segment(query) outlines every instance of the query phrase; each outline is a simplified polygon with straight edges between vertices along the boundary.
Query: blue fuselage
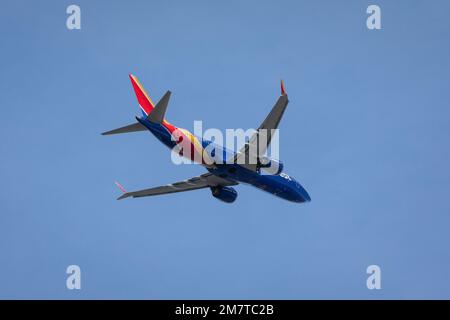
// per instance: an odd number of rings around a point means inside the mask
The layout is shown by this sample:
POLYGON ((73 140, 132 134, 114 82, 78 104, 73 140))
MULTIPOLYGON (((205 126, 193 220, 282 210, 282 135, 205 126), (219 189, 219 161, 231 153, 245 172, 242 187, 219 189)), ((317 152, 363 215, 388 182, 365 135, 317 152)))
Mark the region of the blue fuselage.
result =
MULTIPOLYGON (((265 174, 259 170, 256 171, 250 170, 238 164, 233 163, 229 164, 225 162, 237 153, 226 149, 210 141, 197 137, 203 148, 207 148, 214 151, 215 155, 215 159, 221 158, 223 164, 216 164, 213 166, 207 166, 207 170, 211 173, 220 177, 237 182, 248 184, 284 199, 295 202, 307 202, 311 200, 309 195, 299 182, 285 173, 275 174, 277 175, 265 174)), ((163 144, 172 149, 175 147, 176 143, 172 140, 172 135, 166 127, 160 124, 155 124, 144 118, 137 118, 137 120, 152 132, 163 144)))

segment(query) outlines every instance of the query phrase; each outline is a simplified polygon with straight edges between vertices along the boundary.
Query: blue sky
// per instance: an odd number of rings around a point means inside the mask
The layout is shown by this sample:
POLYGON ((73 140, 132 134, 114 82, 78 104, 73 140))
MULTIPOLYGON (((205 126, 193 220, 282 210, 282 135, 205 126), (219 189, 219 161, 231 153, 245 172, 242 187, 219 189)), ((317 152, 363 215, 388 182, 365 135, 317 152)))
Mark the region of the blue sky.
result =
POLYGON ((78 1, 2 1, 0 16, 1 48, 0 99, 0 153, 0 298, 35 298, 242 299, 249 298, 288 299, 315 298, 450 298, 449 268, 450 178, 450 90, 449 2, 441 1, 318 1, 78 1), (169 88, 174 93, 166 117, 176 125, 192 130, 193 120, 203 120, 204 127, 245 128, 258 126, 279 96, 279 79, 283 77, 291 101, 280 127, 280 152, 286 171, 300 181, 310 193, 313 202, 303 205, 287 202, 247 186, 238 186, 239 197, 232 206, 213 198, 208 190, 150 198, 116 201, 119 192, 113 182, 117 179, 128 189, 146 188, 180 180, 205 172, 200 166, 175 166, 170 160, 170 152, 148 132, 104 138, 100 132, 132 122, 139 111, 127 74, 136 74, 155 101, 169 88), (66 27, 66 7, 74 2, 81 7, 82 30, 69 31, 66 27), (66 268, 75 263, 82 269, 82 290, 66 290, 66 268), (382 30, 370 31, 366 28, 367 5, 379 4, 382 14, 382 30), (366 268, 375 263, 382 269, 382 290, 366 289, 366 268))

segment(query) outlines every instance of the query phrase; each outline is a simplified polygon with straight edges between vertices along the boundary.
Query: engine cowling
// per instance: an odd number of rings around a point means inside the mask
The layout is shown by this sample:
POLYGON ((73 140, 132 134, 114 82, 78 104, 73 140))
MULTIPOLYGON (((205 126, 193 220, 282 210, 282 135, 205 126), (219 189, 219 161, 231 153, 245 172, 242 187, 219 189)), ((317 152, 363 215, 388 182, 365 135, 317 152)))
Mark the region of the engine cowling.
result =
POLYGON ((224 187, 217 186, 219 187, 211 187, 211 191, 213 196, 218 199, 225 202, 230 203, 234 202, 236 199, 238 194, 236 190, 235 189, 231 187, 227 187, 223 186, 224 187))
POLYGON ((263 157, 261 158, 260 159, 260 163, 259 167, 263 169, 266 172, 273 175, 277 175, 281 173, 283 171, 284 165, 282 161, 276 159, 272 159, 267 157, 263 157))

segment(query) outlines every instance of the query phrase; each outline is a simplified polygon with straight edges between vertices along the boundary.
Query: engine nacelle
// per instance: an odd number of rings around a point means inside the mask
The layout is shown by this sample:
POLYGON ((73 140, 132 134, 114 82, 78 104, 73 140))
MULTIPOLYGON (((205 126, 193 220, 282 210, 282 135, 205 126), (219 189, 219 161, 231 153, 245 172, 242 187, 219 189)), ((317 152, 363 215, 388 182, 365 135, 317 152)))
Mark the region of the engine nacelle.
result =
POLYGON ((259 167, 261 168, 268 173, 273 175, 277 175, 281 173, 282 172, 284 167, 283 163, 279 160, 273 159, 266 157, 261 157, 260 159, 260 163, 259 167))
POLYGON ((224 187, 217 186, 219 187, 211 187, 211 191, 213 196, 218 199, 225 202, 230 203, 234 202, 236 200, 237 196, 237 192, 234 188, 223 186, 224 187))

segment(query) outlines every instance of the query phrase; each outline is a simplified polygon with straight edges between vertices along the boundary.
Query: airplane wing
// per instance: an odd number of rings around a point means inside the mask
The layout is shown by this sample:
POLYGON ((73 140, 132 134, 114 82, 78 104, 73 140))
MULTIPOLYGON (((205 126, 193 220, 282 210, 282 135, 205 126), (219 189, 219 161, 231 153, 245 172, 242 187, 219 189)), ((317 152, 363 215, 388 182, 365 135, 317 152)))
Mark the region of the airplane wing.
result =
POLYGON ((228 180, 217 176, 210 173, 207 173, 200 176, 192 178, 182 181, 170 184, 152 188, 129 192, 127 192, 116 182, 117 186, 125 193, 116 200, 120 200, 129 197, 134 197, 132 198, 158 195, 172 193, 187 191, 211 187, 218 186, 227 186, 236 185, 239 183, 232 181, 228 180))
POLYGON ((271 141, 272 137, 280 122, 289 101, 285 89, 283 80, 281 80, 281 95, 266 118, 255 133, 254 133, 250 139, 235 156, 234 163, 237 163, 255 172, 258 166, 254 164, 260 157, 264 155, 271 141), (250 154, 250 151, 257 151, 257 154, 250 154), (255 160, 250 163, 249 159, 251 159, 255 160))

